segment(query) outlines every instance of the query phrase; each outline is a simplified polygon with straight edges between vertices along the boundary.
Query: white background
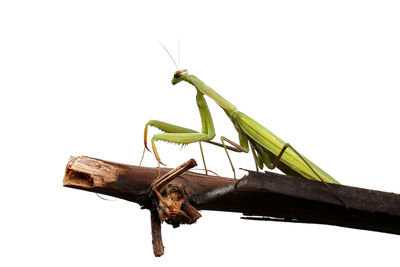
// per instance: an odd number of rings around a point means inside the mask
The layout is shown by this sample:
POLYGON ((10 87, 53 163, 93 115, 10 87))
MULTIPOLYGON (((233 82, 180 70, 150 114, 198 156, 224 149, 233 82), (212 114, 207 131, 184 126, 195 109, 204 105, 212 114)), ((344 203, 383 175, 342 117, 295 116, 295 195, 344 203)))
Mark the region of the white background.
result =
MULTIPOLYGON (((182 83, 174 87, 169 83, 176 68, 157 40, 161 40, 177 60, 180 40, 180 65, 196 75, 239 108, 296 148, 344 184, 400 193, 399 156, 399 135, 400 8, 397 1, 198 1, 144 1, 140 4, 129 1, 71 1, 1 1, 0 6, 0 101, 1 134, 0 143, 1 175, 0 266, 126 266, 174 266, 179 265, 202 266, 224 265, 309 266, 393 266, 398 264, 399 236, 330 226, 246 221, 239 219, 240 214, 205 212, 197 224, 176 229, 163 224, 163 234, 166 253, 162 258, 154 258, 152 253, 149 214, 137 205, 122 200, 104 201, 94 194, 62 187, 64 169, 70 155, 83 155, 138 165, 143 147, 143 128, 148 119, 157 119, 200 130, 200 119, 195 102, 195 88, 182 83)), ((201 164, 198 145, 190 145, 181 151, 178 146, 158 143, 161 159, 172 168, 193 156, 201 164)), ((208 167, 222 175, 231 176, 228 162, 222 149, 204 145, 208 167)), ((216 104, 209 100, 217 133, 237 141, 237 136, 229 120, 216 104)), ((232 154, 236 167, 254 168, 251 155, 232 154)), ((157 166, 153 155, 148 153, 143 163, 147 166, 157 166)), ((152 128, 150 136, 158 131, 152 128)))

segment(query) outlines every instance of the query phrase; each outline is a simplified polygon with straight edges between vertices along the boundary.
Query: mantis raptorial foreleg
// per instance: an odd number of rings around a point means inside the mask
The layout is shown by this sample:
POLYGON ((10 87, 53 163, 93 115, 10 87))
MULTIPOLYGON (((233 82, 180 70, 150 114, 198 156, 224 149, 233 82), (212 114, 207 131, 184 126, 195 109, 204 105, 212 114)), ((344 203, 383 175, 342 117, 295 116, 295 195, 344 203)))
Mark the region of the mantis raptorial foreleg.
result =
POLYGON ((153 151, 157 160, 162 164, 155 144, 156 141, 165 141, 178 144, 187 144, 208 139, 210 136, 206 133, 202 133, 186 128, 167 123, 155 120, 151 120, 146 124, 144 134, 144 139, 145 149, 147 149, 147 130, 148 126, 153 126, 166 133, 155 134, 152 138, 151 141, 153 151))
MULTIPOLYGON (((175 125, 160 121, 156 120, 151 120, 146 123, 144 133, 144 149, 142 157, 140 161, 139 166, 140 166, 143 160, 145 151, 146 149, 149 150, 147 146, 147 139, 148 127, 150 126, 155 127, 166 133, 173 134, 171 133, 179 134, 196 133, 201 134, 199 133, 194 130, 175 125)), ((199 141, 200 149, 205 170, 206 170, 206 175, 208 170, 207 169, 204 156, 203 150, 201 144, 202 141, 199 141)), ((224 147, 224 144, 219 143, 211 141, 203 141, 220 147, 224 147)), ((231 150, 237 152, 241 152, 241 150, 240 150, 235 147, 230 146, 226 146, 225 145, 226 149, 231 150)), ((170 140, 158 139, 159 140, 167 141, 172 142, 174 142, 170 140)), ((157 154, 156 158, 159 157, 157 150, 155 150, 157 154)), ((152 143, 152 148, 153 146, 153 141, 152 143)))
MULTIPOLYGON (((198 92, 196 97, 196 101, 198 106, 202 124, 202 131, 198 132, 190 129, 159 121, 153 120, 150 121, 146 124, 144 132, 144 138, 145 150, 147 147, 147 136, 148 126, 152 126, 156 127, 165 132, 165 133, 156 134, 153 136, 151 141, 154 154, 159 164, 163 164, 160 159, 155 143, 157 141, 164 141, 183 145, 195 142, 209 141, 215 137, 215 132, 211 115, 206 102, 202 93, 198 92)), ((204 155, 201 147, 202 156, 204 165, 205 165, 204 155)))
MULTIPOLYGON (((146 123, 144 131, 144 141, 145 149, 147 149, 147 139, 148 127, 152 126, 157 128, 166 133, 155 134, 152 138, 151 141, 153 151, 159 165, 163 164, 160 159, 155 143, 157 141, 164 141, 179 144, 187 144, 197 142, 200 144, 200 149, 205 170, 207 171, 203 150, 200 142, 205 142, 222 147, 227 151, 227 149, 238 152, 248 152, 248 148, 246 149, 224 137, 221 138, 222 144, 211 141, 215 136, 215 131, 211 115, 203 94, 199 90, 196 96, 196 100, 201 118, 202 126, 202 131, 200 132, 187 128, 156 120, 151 120, 146 123), (226 146, 222 141, 225 140, 234 146, 226 146)), ((144 156, 145 150, 143 152, 142 158, 139 165, 141 165, 144 156)), ((233 169, 235 175, 234 167, 228 155, 229 160, 233 169)))

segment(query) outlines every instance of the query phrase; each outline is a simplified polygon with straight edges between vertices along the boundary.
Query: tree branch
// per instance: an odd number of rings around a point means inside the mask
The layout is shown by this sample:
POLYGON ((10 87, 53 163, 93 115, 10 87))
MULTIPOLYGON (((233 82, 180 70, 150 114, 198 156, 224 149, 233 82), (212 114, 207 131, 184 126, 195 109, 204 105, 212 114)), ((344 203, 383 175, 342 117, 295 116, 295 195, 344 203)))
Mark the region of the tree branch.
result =
MULTIPOLYGON (((249 171, 249 174, 239 181, 235 190, 231 178, 211 176, 190 172, 183 173, 166 185, 160 193, 164 199, 160 201, 148 192, 151 184, 158 176, 158 168, 141 167, 112 162, 82 156, 80 157, 71 157, 67 165, 64 180, 64 186, 108 195, 134 202, 152 211, 153 232, 159 231, 159 239, 154 241, 158 248, 158 256, 162 255, 163 249, 161 238, 161 230, 158 226, 158 220, 165 221, 176 227, 181 223, 193 223, 201 216, 196 210, 208 210, 238 212, 243 213, 246 219, 269 220, 325 224, 396 234, 400 234, 400 194, 395 194, 341 185, 331 184, 334 194, 321 182, 267 172, 265 173, 249 171), (182 210, 185 216, 173 217, 168 205, 163 207, 160 203, 165 201, 182 210), (337 197, 336 193, 349 205, 347 209, 337 197)), ((161 176, 172 169, 161 168, 161 176)))

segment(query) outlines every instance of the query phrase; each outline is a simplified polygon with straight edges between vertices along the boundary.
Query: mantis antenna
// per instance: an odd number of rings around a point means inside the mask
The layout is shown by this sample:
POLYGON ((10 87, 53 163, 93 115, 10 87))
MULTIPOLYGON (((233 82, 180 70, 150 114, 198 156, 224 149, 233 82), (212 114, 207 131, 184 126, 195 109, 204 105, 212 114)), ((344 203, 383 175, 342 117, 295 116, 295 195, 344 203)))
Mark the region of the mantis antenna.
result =
POLYGON ((159 42, 160 44, 172 60, 177 70, 178 70, 178 66, 176 62, 170 53, 167 49, 160 40, 159 42))
MULTIPOLYGON (((159 43, 169 56, 172 60, 175 66, 177 71, 178 71, 178 66, 176 62, 168 50, 160 40, 159 43)), ((148 150, 146 146, 145 147, 143 151, 142 155, 139 165, 140 167, 144 158, 146 148, 148 150)), ((180 51, 179 39, 178 41, 178 51, 180 54, 179 49, 180 51)), ((180 60, 180 55, 178 55, 179 62, 178 60, 179 63, 180 60)))
POLYGON ((180 67, 180 41, 178 37, 178 70, 180 67))

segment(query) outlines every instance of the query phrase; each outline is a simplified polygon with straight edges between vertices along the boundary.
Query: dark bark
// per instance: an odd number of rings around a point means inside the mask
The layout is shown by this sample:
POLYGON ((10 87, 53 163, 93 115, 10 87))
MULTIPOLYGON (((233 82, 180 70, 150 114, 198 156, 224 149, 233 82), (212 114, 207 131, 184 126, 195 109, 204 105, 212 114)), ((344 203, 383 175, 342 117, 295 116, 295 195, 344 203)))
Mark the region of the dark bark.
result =
MULTIPOLYGON (((251 172, 239 181, 235 190, 231 178, 208 176, 191 172, 185 172, 168 184, 162 192, 164 198, 171 197, 170 193, 179 191, 182 195, 180 207, 188 214, 199 217, 196 209, 237 212, 244 213, 245 218, 297 222, 327 224, 396 234, 400 234, 400 195, 396 194, 341 185, 331 184, 334 194, 321 182, 267 172, 263 173, 251 172), (337 194, 344 200, 348 208, 338 199, 337 194)), ((158 168, 140 167, 117 163, 86 157, 71 157, 67 167, 64 179, 64 186, 95 192, 112 196, 135 202, 145 208, 155 211, 154 200, 149 194, 150 185, 158 175, 158 168)), ((191 223, 183 215, 181 223, 191 223)), ((162 168, 161 175, 172 169, 162 168)), ((175 226, 180 225, 175 222, 175 226)))
POLYGON ((161 222, 159 218, 157 213, 153 210, 150 211, 151 219, 151 230, 152 236, 153 252, 156 257, 161 257, 164 253, 164 248, 162 240, 161 227, 161 222))

